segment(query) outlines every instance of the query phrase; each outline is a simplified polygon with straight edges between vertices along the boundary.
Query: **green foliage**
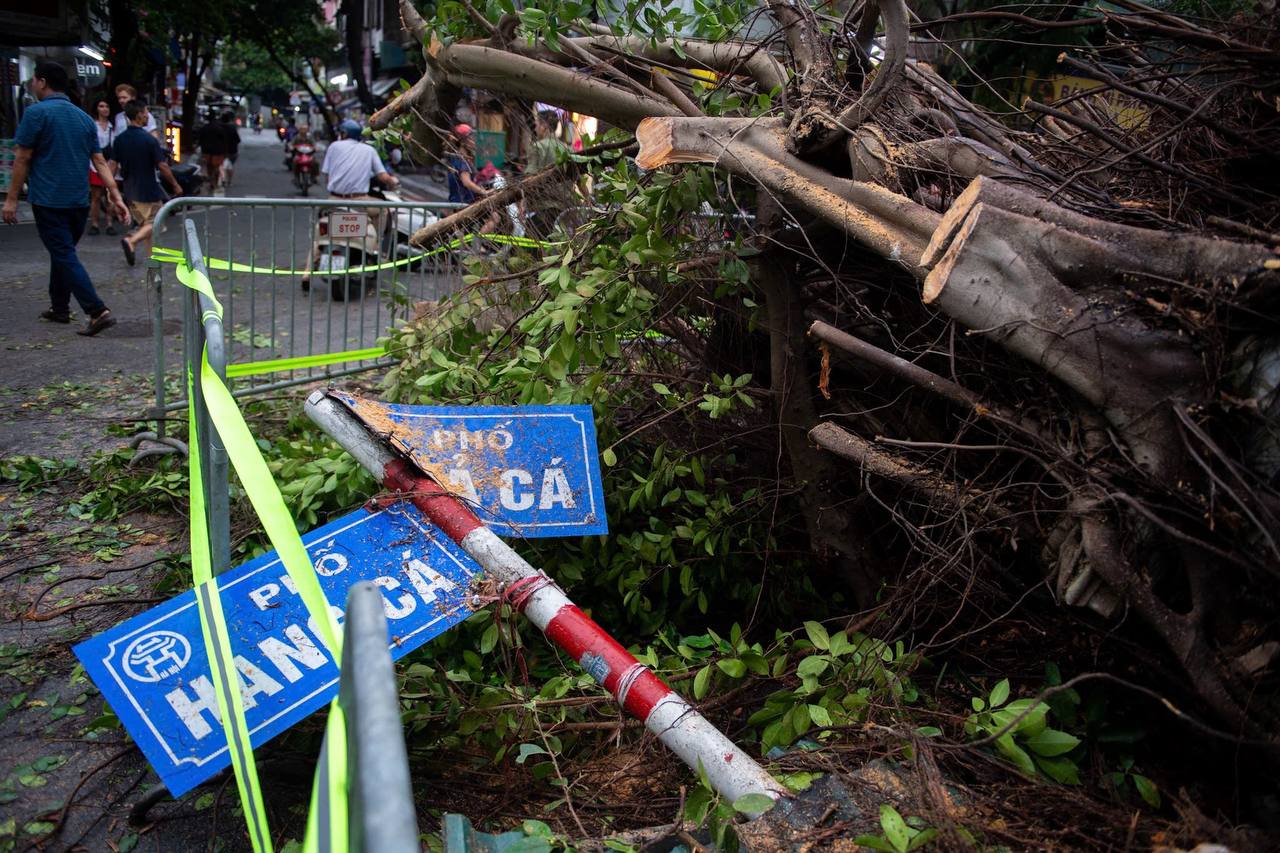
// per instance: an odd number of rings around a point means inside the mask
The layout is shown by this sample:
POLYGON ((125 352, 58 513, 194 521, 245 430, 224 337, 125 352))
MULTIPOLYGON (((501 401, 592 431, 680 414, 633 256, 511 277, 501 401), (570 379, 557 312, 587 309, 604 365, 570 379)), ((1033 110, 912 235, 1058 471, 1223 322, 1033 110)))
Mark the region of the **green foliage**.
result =
POLYGON ((274 65, 270 57, 262 47, 252 42, 236 40, 232 42, 224 53, 222 69, 219 75, 219 86, 233 93, 246 94, 284 93, 291 89, 293 84, 289 77, 278 66, 274 65))
POLYGON ((907 652, 901 642, 891 645, 859 633, 849 636, 844 630, 831 635, 817 622, 807 622, 804 627, 807 639, 795 639, 789 635, 780 635, 774 651, 762 663, 775 678, 790 670, 799 681, 797 686, 779 690, 769 695, 761 708, 748 719, 748 725, 760 730, 761 752, 787 747, 811 731, 818 741, 829 739, 842 727, 853 726, 865 720, 868 707, 873 703, 909 704, 917 700, 919 693, 909 676, 919 661, 918 655, 907 652), (792 659, 797 661, 793 671, 787 665, 792 659))
MULTIPOLYGON (((536 0, 518 4, 512 0, 480 0, 471 4, 493 22, 505 14, 519 14, 520 32, 530 43, 543 42, 554 50, 560 50, 560 39, 574 22, 589 19, 595 11, 600 20, 615 19, 614 31, 644 36, 654 40, 693 37, 715 40, 725 38, 739 32, 756 5, 745 0, 722 2, 695 0, 691 12, 675 0, 555 0, 536 0)), ((444 41, 485 34, 468 14, 464 5, 454 0, 444 0, 437 4, 432 22, 438 36, 444 41)))
POLYGON ((1130 755, 1120 759, 1119 770, 1108 772, 1103 778, 1116 794, 1123 797, 1128 795, 1131 789, 1149 806, 1154 809, 1159 809, 1163 803, 1158 786, 1148 777, 1136 771, 1134 767, 1134 760, 1130 755))
POLYGON ((974 712, 967 718, 964 729, 967 735, 977 738, 995 737, 995 746, 999 754, 1028 776, 1040 775, 1063 784, 1080 784, 1079 772, 1076 762, 1069 756, 1081 743, 1080 739, 1066 732, 1048 727, 1047 722, 1051 707, 1046 703, 1027 698, 1009 701, 1010 687, 1008 679, 1003 679, 993 687, 987 697, 973 697, 970 702, 974 712))
MULTIPOLYGON (((660 309, 660 295, 688 286, 674 263, 707 239, 688 223, 717 192, 711 171, 699 168, 638 179, 623 163, 600 161, 597 187, 608 213, 586 226, 572 245, 564 244, 539 259, 508 255, 501 270, 490 270, 486 259, 472 261, 466 280, 472 287, 441 304, 438 316, 394 333, 389 347, 403 358, 385 379, 388 398, 404 403, 497 404, 585 403, 593 405, 605 469, 604 487, 611 533, 606 537, 539 543, 539 559, 623 637, 645 638, 668 624, 691 628, 757 602, 763 556, 778 547, 769 496, 732 444, 717 443, 699 452, 688 437, 731 430, 757 415, 750 374, 689 373, 652 326, 661 315, 692 328, 705 328, 711 318, 690 308, 660 309), (489 275, 538 263, 537 287, 513 288, 488 286, 489 275)), ((827 602, 814 593, 806 572, 785 572, 786 561, 773 558, 780 570, 763 607, 786 612, 798 600, 824 611, 827 602)), ((740 266, 726 261, 725 293, 749 293, 740 266)))
POLYGON ((937 835, 937 830, 925 827, 921 819, 914 817, 904 818, 891 804, 885 803, 880 806, 880 822, 882 834, 878 836, 864 835, 854 838, 854 843, 885 853, 904 853, 925 848, 933 842, 937 835))

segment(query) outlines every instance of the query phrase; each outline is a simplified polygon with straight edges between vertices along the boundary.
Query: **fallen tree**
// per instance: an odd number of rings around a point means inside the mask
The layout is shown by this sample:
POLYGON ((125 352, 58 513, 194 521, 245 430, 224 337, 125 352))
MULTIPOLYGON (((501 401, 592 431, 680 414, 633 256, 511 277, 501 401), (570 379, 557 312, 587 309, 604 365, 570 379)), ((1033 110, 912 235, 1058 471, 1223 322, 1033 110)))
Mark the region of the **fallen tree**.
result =
MULTIPOLYGON (((1181 668, 1186 684, 1232 737, 1280 761, 1280 703, 1267 675, 1278 649, 1272 617, 1280 566, 1275 360, 1279 270, 1275 176, 1280 170, 1280 123, 1271 107, 1280 55, 1274 24, 1242 14, 1216 27, 1132 1, 1083 12, 1068 7, 947 14, 932 22, 899 0, 850 4, 842 18, 789 0, 769 0, 747 36, 699 41, 650 22, 645 35, 576 20, 558 26, 545 12, 501 13, 467 3, 468 18, 437 37, 403 0, 405 24, 424 42, 424 78, 373 119, 382 128, 413 114, 433 116, 465 86, 590 114, 634 136, 641 171, 713 167, 712 192, 726 208, 755 215, 754 225, 733 242, 703 245, 712 259, 632 279, 656 292, 655 327, 676 341, 691 373, 755 359, 735 301, 716 295, 716 276, 738 257, 765 304, 766 390, 815 554, 836 567, 858 603, 869 607, 887 583, 898 625, 927 626, 918 606, 955 566, 947 555, 976 547, 979 576, 1017 549, 1072 616, 1105 633, 1128 612, 1139 618, 1181 668), (923 57, 929 46, 980 25, 1026 34, 1080 30, 1090 36, 1058 61, 1099 84, 1050 104, 1029 98, 1008 122, 975 104, 923 57), (911 548, 906 567, 871 554, 869 505, 903 531, 911 548), (706 333, 679 312, 711 322, 706 333)), ((577 237, 574 252, 586 264, 595 240, 628 238, 604 209, 577 237)), ((495 207, 489 200, 414 236, 423 244, 495 207)), ((687 222, 622 218, 633 231, 673 237, 687 222)))

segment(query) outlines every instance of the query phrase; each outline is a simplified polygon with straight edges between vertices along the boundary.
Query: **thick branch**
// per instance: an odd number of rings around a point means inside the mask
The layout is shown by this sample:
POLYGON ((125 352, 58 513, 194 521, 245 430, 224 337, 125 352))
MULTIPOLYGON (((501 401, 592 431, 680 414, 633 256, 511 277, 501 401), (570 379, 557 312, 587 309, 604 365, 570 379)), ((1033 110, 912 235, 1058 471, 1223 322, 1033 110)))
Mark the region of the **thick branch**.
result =
POLYGON ((428 26, 416 9, 411 0, 400 0, 399 9, 403 27, 408 32, 420 43, 425 42, 429 34, 428 26))
POLYGON ((818 446, 845 459, 858 463, 865 472, 891 481, 925 496, 934 507, 973 512, 991 522, 1008 519, 1009 513, 990 500, 990 495, 977 490, 967 490, 929 469, 909 463, 877 447, 872 443, 829 422, 823 422, 809 431, 809 439, 818 446))
POLYGON ((386 128, 397 118, 407 113, 414 107, 421 107, 424 102, 429 102, 434 92, 434 80, 428 67, 416 83, 373 114, 369 120, 369 127, 374 130, 381 130, 386 128))
POLYGON ((457 86, 496 90, 509 95, 550 103, 572 111, 593 115, 608 123, 630 129, 648 116, 673 116, 681 113, 670 103, 625 91, 586 74, 482 45, 453 43, 440 50, 436 58, 449 82, 457 86))
POLYGON ((816 16, 805 0, 766 0, 767 7, 782 28, 785 40, 797 66, 797 79, 802 93, 810 93, 825 85, 831 85, 834 81, 834 60, 818 26, 816 16))
POLYGON ((1177 476, 1180 460, 1168 402, 1177 397, 1200 397, 1203 370, 1185 342, 1152 330, 1126 310, 1127 306, 1083 297, 1061 283, 1064 275, 1105 281, 1115 268, 1138 267, 1138 260, 1107 251, 1105 244, 1054 224, 1042 222, 980 203, 974 207, 925 281, 923 298, 963 325, 998 341, 1007 349, 1041 367, 1103 411, 1125 437, 1138 462, 1167 483, 1177 476))
MULTIPOLYGON (((1159 231, 1107 222, 1075 212, 1035 195, 987 177, 977 177, 961 194, 943 216, 921 260, 923 267, 934 267, 972 211, 981 203, 1045 223, 1052 223, 1103 243, 1090 245, 1091 251, 1110 252, 1103 266, 1110 274, 1103 277, 1148 275, 1168 279, 1205 282, 1223 280, 1237 283, 1266 271, 1266 262, 1274 257, 1268 247, 1202 237, 1186 233, 1159 231)), ((1095 267, 1100 259, 1081 259, 1095 267)), ((1075 280, 1086 280, 1077 274, 1075 280)))
MULTIPOLYGON (((843 111, 838 120, 846 129, 853 130, 870 118, 901 79, 906 61, 909 31, 906 4, 901 0, 880 0, 876 4, 885 27, 884 58, 878 67, 871 85, 858 100, 843 111)), ((859 35, 864 35, 861 29, 859 35)))
POLYGON ((786 152, 780 120, 697 118, 647 118, 636 131, 641 148, 636 162, 643 168, 654 168, 671 163, 692 162, 713 163, 766 187, 783 203, 797 204, 846 232, 877 253, 913 268, 916 258, 909 254, 916 246, 922 249, 940 217, 926 208, 876 185, 841 179, 786 152))
POLYGON ((713 42, 682 40, 679 46, 684 55, 678 54, 672 41, 658 41, 655 45, 646 39, 635 36, 614 36, 610 35, 576 39, 587 47, 634 55, 675 67, 703 68, 724 74, 747 73, 756 81, 761 91, 766 94, 786 84, 786 72, 782 65, 759 43, 735 41, 713 42))
POLYGON ((463 208, 416 231, 410 238, 410 245, 420 248, 426 247, 440 237, 461 229, 468 223, 516 201, 523 193, 533 191, 558 179, 564 180, 563 172, 556 164, 534 174, 519 182, 484 197, 463 208))

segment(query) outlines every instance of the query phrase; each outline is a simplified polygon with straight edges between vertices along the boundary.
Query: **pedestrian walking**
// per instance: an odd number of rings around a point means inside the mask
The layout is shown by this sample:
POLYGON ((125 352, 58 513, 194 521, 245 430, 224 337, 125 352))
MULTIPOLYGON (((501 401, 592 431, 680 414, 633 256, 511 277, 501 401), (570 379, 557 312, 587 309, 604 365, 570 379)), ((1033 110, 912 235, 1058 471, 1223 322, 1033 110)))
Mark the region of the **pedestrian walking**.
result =
MULTIPOLYGON (((93 236, 100 234, 105 222, 105 233, 114 236, 117 232, 113 223, 115 219, 111 206, 107 202, 107 185, 91 166, 89 173, 90 199, 88 235, 93 236)), ((109 163, 111 156, 110 150, 115 134, 111 114, 111 104, 107 98, 101 97, 95 100, 90 114, 96 125, 98 144, 109 163)))
POLYGON ((222 187, 222 167, 227 155, 229 146, 226 132, 221 122, 211 118, 197 130, 197 139, 203 160, 203 168, 210 187, 210 193, 216 195, 222 187))
POLYGON ((149 115, 146 106, 137 100, 126 105, 126 114, 130 121, 128 129, 116 139, 113 148, 113 156, 123 177, 126 196, 129 200, 129 209, 138 228, 120 241, 127 263, 132 267, 136 262, 136 251, 140 243, 150 245, 154 216, 167 198, 156 178, 157 170, 175 196, 183 193, 171 170, 164 151, 158 142, 144 130, 149 115))
POLYGON ((234 113, 227 111, 221 115, 221 122, 227 144, 227 154, 223 164, 223 181, 224 187, 230 187, 232 180, 239 147, 241 141, 235 121, 234 113))
POLYGON ((80 334, 93 336, 117 322, 94 288, 91 279, 78 258, 75 246, 83 233, 88 216, 89 190, 86 175, 91 161, 105 184, 111 203, 122 221, 128 223, 128 214, 109 167, 100 150, 93 120, 67 98, 68 74, 60 64, 48 61, 37 64, 31 89, 39 102, 26 109, 15 136, 16 152, 11 183, 3 208, 3 222, 16 225, 19 189, 29 180, 29 196, 39 235, 51 257, 50 284, 51 307, 40 316, 48 322, 70 323, 70 299, 73 294, 89 321, 80 334))

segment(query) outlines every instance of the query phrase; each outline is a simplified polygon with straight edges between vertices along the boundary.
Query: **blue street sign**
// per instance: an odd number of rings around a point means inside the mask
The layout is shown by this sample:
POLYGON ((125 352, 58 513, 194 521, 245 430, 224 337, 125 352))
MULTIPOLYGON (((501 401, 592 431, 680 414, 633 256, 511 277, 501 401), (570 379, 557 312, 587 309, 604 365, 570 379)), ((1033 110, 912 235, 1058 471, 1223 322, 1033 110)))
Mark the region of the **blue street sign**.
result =
POLYGON ((421 469, 470 503, 483 522, 499 535, 529 538, 604 534, 608 531, 593 416, 591 406, 451 407, 409 406, 386 403, 334 393, 375 433, 386 436, 411 457, 421 469))
MULTIPOLYGON (((230 763, 193 592, 188 591, 74 647, 82 665, 174 796, 180 796, 230 763)), ((359 510, 302 537, 322 587, 339 619, 349 586, 369 579, 382 588, 393 659, 398 659, 471 615, 469 584, 482 569, 412 505, 403 501, 375 513, 359 510)), ((217 577, 253 746, 257 747, 331 701, 338 691, 339 674, 276 552, 270 552, 217 577)))

